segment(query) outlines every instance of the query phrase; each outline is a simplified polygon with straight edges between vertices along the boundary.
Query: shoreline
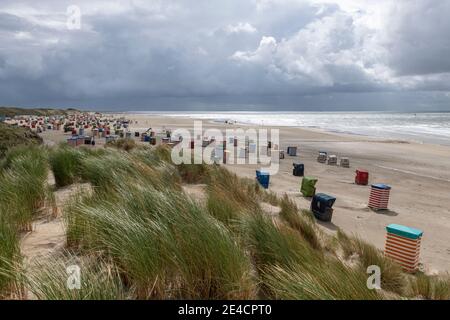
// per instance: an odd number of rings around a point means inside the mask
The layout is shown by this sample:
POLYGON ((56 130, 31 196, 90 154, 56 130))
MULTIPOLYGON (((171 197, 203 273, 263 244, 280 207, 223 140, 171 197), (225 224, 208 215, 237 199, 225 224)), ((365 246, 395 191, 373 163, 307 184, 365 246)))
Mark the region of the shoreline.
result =
POLYGON ((268 115, 277 115, 281 114, 290 115, 323 115, 327 114, 334 115, 342 114, 344 115, 353 114, 357 115, 370 114, 414 115, 419 114, 446 114, 443 112, 420 112, 416 113, 410 112, 339 112, 297 112, 285 111, 277 112, 243 111, 239 112, 225 111, 221 112, 217 111, 208 112, 202 111, 198 111, 190 112, 190 115, 184 115, 177 111, 148 111, 136 112, 128 111, 130 112, 112 113, 107 113, 125 116, 129 115, 177 118, 195 120, 209 121, 220 125, 231 121, 236 125, 247 126, 262 126, 284 128, 294 128, 317 131, 325 133, 333 133, 339 135, 349 135, 360 136, 368 138, 399 141, 403 141, 406 143, 429 144, 446 146, 450 146, 450 135, 439 133, 433 133, 405 131, 393 129, 388 126, 386 128, 378 129, 370 126, 366 129, 356 128, 352 131, 345 128, 338 129, 317 124, 296 124, 266 123, 264 119, 259 123, 232 118, 233 115, 253 115, 257 116, 268 115), (218 115, 230 115, 230 117, 221 117, 218 115), (379 132, 386 132, 382 134, 379 132))

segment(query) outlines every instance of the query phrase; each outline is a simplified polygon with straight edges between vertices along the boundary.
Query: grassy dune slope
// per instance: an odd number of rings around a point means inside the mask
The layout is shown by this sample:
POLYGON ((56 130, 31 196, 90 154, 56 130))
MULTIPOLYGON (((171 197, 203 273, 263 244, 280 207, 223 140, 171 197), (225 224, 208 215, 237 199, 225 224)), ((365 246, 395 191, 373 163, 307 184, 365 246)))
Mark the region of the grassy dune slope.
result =
POLYGON ((48 149, 42 147, 8 153, 0 178, 12 186, 0 191, 0 196, 8 196, 8 206, 0 206, 0 228, 2 240, 0 251, 0 297, 21 297, 20 292, 25 289, 39 299, 329 299, 371 299, 404 298, 450 299, 450 282, 448 276, 407 275, 392 261, 371 245, 340 232, 334 237, 322 233, 308 211, 299 209, 288 197, 279 198, 263 190, 252 180, 240 178, 219 166, 175 166, 170 163, 170 150, 163 147, 143 147, 123 148, 119 145, 100 149, 73 149, 63 145, 48 149), (88 183, 94 188, 92 193, 79 193, 64 209, 64 218, 67 229, 67 246, 65 252, 45 258, 45 262, 37 261, 24 272, 18 247, 21 225, 33 217, 51 196, 44 186, 41 193, 33 185, 42 185, 42 172, 48 168, 52 169, 58 188, 78 182, 88 183), (79 291, 66 288, 66 266, 75 264, 80 266, 84 275, 79 291), (206 200, 204 204, 195 201, 183 192, 182 185, 196 182, 206 183, 206 200), (369 290, 366 285, 367 278, 366 267, 372 264, 380 265, 382 272, 382 290, 369 290), (33 184, 25 184, 20 193, 26 195, 27 201, 17 196, 16 186, 8 180, 11 175, 19 179, 22 174, 33 180, 33 184), (278 215, 268 215, 261 203, 269 203, 280 208, 278 215), (16 214, 25 211, 25 215, 16 214))
POLYGON ((0 116, 6 116, 11 117, 19 115, 30 115, 43 116, 60 115, 64 115, 70 112, 77 111, 79 110, 73 109, 74 108, 64 109, 42 108, 31 108, 9 107, 0 107, 0 116))
POLYGON ((4 156, 7 150, 13 147, 21 145, 30 145, 32 144, 37 145, 42 143, 42 138, 37 135, 37 134, 26 128, 15 128, 3 123, 0 123, 0 160, 4 156))

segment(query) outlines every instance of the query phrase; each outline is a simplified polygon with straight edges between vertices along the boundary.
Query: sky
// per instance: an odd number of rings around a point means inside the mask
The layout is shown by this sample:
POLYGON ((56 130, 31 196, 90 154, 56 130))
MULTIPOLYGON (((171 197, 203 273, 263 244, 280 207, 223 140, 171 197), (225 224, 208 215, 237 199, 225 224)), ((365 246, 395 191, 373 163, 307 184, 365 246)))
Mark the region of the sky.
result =
POLYGON ((83 109, 110 110, 287 110, 329 111, 346 110, 450 111, 450 1, 420 0, 189 0, 131 0, 125 1, 97 0, 44 0, 36 1, 0 0, 0 105, 32 107, 77 107, 83 109))

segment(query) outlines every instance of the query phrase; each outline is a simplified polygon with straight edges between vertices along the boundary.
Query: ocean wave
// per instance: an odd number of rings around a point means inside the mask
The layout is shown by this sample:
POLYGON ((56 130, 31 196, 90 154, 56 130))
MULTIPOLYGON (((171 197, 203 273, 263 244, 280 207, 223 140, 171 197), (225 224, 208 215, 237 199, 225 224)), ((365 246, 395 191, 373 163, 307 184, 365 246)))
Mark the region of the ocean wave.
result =
POLYGON ((329 132, 342 133, 347 133, 370 136, 385 138, 404 139, 419 142, 427 142, 450 145, 450 113, 395 113, 385 112, 381 113, 371 112, 205 112, 179 113, 174 112, 164 113, 155 113, 151 113, 173 117, 185 117, 222 122, 230 121, 240 124, 287 127, 318 128, 329 132))

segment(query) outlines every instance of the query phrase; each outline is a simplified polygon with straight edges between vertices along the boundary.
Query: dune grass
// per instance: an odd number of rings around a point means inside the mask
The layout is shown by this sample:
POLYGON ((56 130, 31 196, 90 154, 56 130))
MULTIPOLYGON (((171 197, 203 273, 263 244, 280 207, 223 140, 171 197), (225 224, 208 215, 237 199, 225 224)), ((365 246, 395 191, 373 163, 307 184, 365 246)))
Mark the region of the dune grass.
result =
POLYGON ((0 199, 2 199, 3 215, 8 215, 10 222, 16 225, 19 230, 31 231, 31 221, 43 205, 50 191, 46 184, 48 168, 46 150, 38 146, 33 148, 22 148, 13 150, 6 158, 5 166, 0 174, 0 199))
POLYGON ((42 138, 28 128, 17 127, 13 127, 7 124, 0 122, 0 159, 13 148, 24 145, 29 146, 33 146, 37 145, 42 144, 42 138))
POLYGON ((168 146, 164 145, 157 146, 140 146, 132 150, 132 155, 134 156, 142 162, 150 166, 159 166, 164 164, 166 165, 171 162, 171 150, 168 146))
POLYGON ((189 184, 200 183, 208 183, 210 175, 210 167, 203 163, 201 164, 181 164, 177 166, 181 177, 184 182, 189 184))
POLYGON ((316 300, 377 300, 382 298, 376 290, 369 290, 366 285, 367 276, 358 270, 352 269, 345 266, 337 259, 327 259, 328 261, 321 265, 302 265, 296 264, 283 268, 279 266, 274 266, 267 269, 263 275, 267 286, 275 299, 316 300))
POLYGON ((317 235, 317 232, 314 228, 312 220, 304 213, 301 213, 295 203, 285 194, 280 203, 281 210, 280 213, 280 217, 286 221, 288 225, 299 232, 306 241, 315 249, 321 249, 321 245, 317 235))
POLYGON ((244 226, 249 236, 249 240, 253 255, 261 277, 262 290, 267 298, 284 299, 379 299, 380 295, 376 291, 368 289, 366 285, 367 276, 364 272, 358 269, 349 268, 336 258, 332 256, 326 256, 319 250, 313 249, 301 235, 292 228, 282 225, 276 225, 266 217, 259 215, 255 215, 248 219, 244 226))
POLYGON ((97 192, 92 196, 80 197, 66 208, 66 218, 68 243, 85 253, 96 252, 103 252, 112 258, 122 272, 128 286, 133 287, 137 298, 194 298, 207 299, 248 298, 254 295, 254 283, 250 274, 250 261, 227 228, 181 192, 176 182, 176 177, 168 178, 171 170, 177 172, 174 167, 163 165, 158 167, 150 166, 140 160, 146 153, 142 150, 135 153, 126 154, 114 152, 91 159, 87 158, 82 161, 82 176, 99 188, 109 186, 108 192, 97 192), (107 179, 102 175, 108 175, 107 179))
POLYGON ((379 266, 381 270, 381 285, 382 289, 394 292, 400 294, 404 293, 405 285, 405 276, 400 266, 390 258, 384 256, 384 254, 374 246, 365 242, 358 238, 348 236, 339 229, 337 236, 344 252, 345 257, 349 257, 353 254, 357 254, 359 266, 362 270, 366 270, 368 266, 373 265, 379 266))
POLYGON ((207 190, 207 209, 210 214, 228 226, 234 231, 238 230, 237 226, 242 218, 246 215, 260 212, 259 200, 263 194, 256 182, 248 179, 242 179, 231 173, 227 170, 219 167, 211 171, 211 175, 207 190))
POLYGON ((450 275, 446 274, 442 275, 426 275, 422 273, 419 273, 416 275, 408 277, 408 283, 406 291, 406 295, 413 298, 425 299, 444 300, 450 300, 450 275))
POLYGON ((51 150, 49 156, 49 160, 50 166, 54 174, 55 178, 56 186, 61 187, 69 185, 74 183, 79 175, 79 171, 81 163, 82 158, 84 154, 81 150, 72 147, 64 146, 51 150))
POLYGON ((14 276, 14 266, 21 261, 19 243, 17 231, 0 211, 0 298, 9 296, 14 290, 15 279, 14 276))
POLYGON ((280 204, 280 200, 276 194, 275 192, 267 190, 261 190, 261 194, 260 196, 261 200, 270 204, 274 206, 279 206, 280 204))
POLYGON ((136 288, 137 298, 172 298, 176 297, 209 299, 220 298, 241 298, 250 297, 252 293, 252 284, 249 273, 249 262, 242 250, 233 240, 232 236, 224 226, 190 201, 186 196, 168 191, 162 192, 149 187, 131 190, 129 186, 121 194, 121 202, 112 204, 105 200, 90 201, 90 204, 80 203, 74 205, 69 213, 69 219, 79 218, 68 222, 68 234, 75 234, 89 251, 107 251, 124 272, 132 286, 136 288), (78 222, 85 221, 84 227, 78 222))
POLYGON ((107 142, 105 145, 105 147, 113 147, 119 149, 121 149, 128 152, 134 149, 137 145, 134 139, 125 138, 121 138, 116 140, 107 142))
POLYGON ((15 279, 13 273, 13 269, 21 260, 19 245, 19 231, 31 231, 31 223, 33 219, 39 212, 45 201, 49 198, 50 192, 46 185, 47 173, 46 150, 40 147, 28 147, 19 147, 12 149, 6 154, 3 162, 3 166, 0 170, 0 281, 0 295, 9 295, 14 294, 15 286, 15 279))
POLYGON ((26 272, 22 271, 20 275, 20 281, 25 288, 36 298, 40 300, 108 300, 127 299, 128 295, 122 282, 119 271, 111 262, 99 257, 94 256, 88 257, 78 257, 70 253, 66 252, 56 256, 51 256, 35 261, 30 268, 31 271, 26 272), (80 272, 80 286, 78 289, 76 281, 71 281, 70 276, 75 276, 77 272, 69 268, 78 267, 80 272))
POLYGON ((278 265, 282 267, 297 263, 302 263, 306 261, 314 261, 318 263, 324 260, 320 252, 313 250, 309 244, 301 237, 297 231, 285 225, 281 224, 276 225, 267 217, 258 213, 256 215, 250 216, 243 220, 242 224, 243 232, 247 237, 247 243, 250 249, 256 265, 259 269, 263 269, 267 266, 278 265))

